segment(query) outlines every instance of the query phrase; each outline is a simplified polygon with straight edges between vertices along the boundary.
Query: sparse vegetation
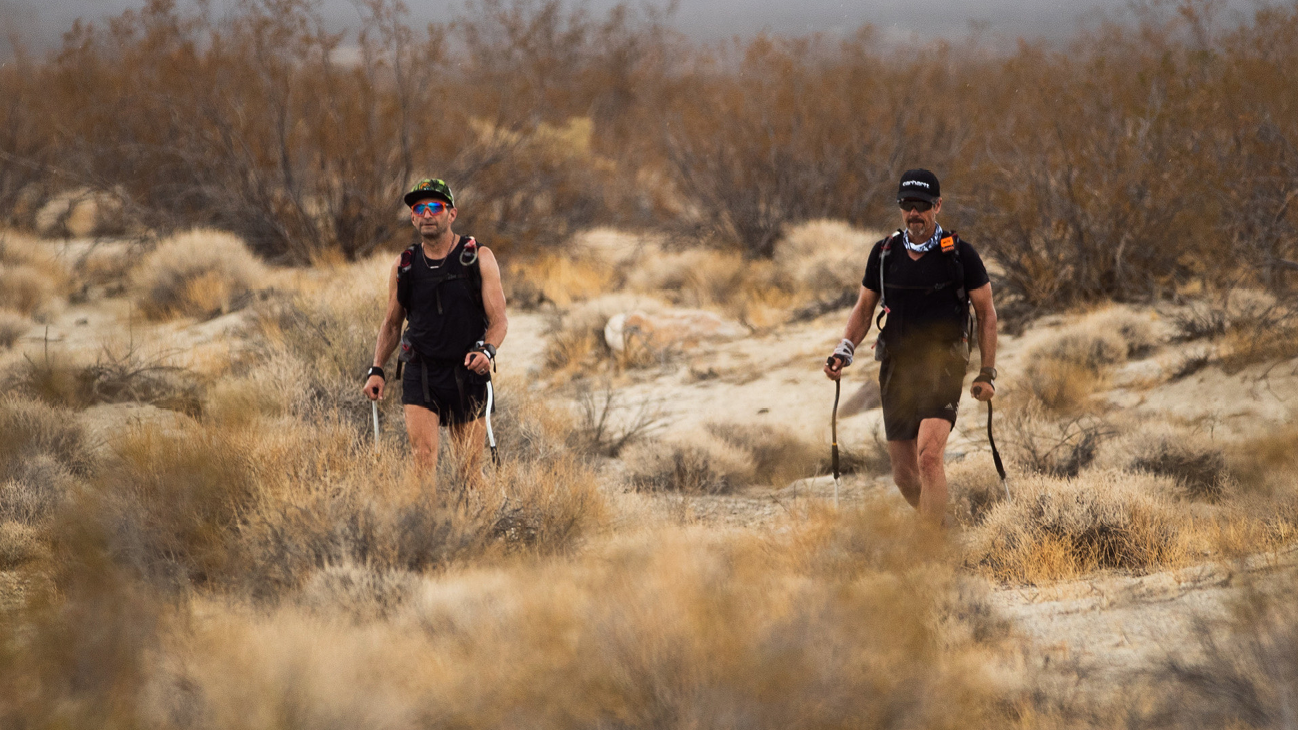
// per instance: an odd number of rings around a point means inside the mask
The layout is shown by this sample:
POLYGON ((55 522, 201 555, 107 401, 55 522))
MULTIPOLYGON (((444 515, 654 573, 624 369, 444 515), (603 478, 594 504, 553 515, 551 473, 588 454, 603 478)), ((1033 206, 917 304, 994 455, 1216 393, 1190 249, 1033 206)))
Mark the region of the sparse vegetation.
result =
POLYGON ((9 349, 30 329, 31 323, 29 318, 13 311, 0 309, 0 348, 9 349))
POLYGON ((967 558, 972 565, 998 579, 1029 583, 1070 578, 1106 568, 1142 572, 1172 563, 1181 557, 1175 551, 1179 519, 1165 495, 1176 487, 1160 485, 1158 477, 1111 471, 1092 471, 1075 478, 1032 476, 1015 481, 1015 499, 995 507, 976 530, 967 558))
POLYGON ((238 238, 226 233, 198 229, 162 241, 132 272, 132 283, 142 311, 154 319, 176 316, 210 317, 227 312, 239 305, 248 303, 250 294, 262 287, 265 276, 264 268, 238 238))

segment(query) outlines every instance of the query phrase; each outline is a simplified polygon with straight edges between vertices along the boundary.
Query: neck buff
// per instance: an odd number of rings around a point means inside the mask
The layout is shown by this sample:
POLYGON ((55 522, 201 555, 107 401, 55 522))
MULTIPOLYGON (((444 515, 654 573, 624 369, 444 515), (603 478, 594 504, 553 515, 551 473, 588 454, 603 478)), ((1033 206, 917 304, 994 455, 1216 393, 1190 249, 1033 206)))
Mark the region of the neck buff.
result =
POLYGON ((928 241, 918 244, 913 243, 909 238, 908 231, 903 230, 903 242, 906 249, 916 253, 924 253, 938 246, 943 234, 943 229, 940 225, 936 225, 934 235, 928 241))

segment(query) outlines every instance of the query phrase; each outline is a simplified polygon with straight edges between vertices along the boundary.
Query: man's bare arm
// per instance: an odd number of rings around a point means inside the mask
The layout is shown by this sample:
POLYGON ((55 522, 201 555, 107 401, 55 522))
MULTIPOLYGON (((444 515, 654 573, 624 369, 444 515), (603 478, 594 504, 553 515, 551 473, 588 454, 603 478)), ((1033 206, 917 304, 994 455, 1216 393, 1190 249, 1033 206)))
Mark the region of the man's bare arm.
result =
POLYGON ((503 342, 507 333, 508 325, 506 310, 506 301, 498 262, 489 248, 481 247, 479 251, 479 263, 482 276, 482 292, 484 309, 488 322, 488 327, 484 337, 484 341, 498 348, 503 342))
MULTIPOLYGON (((488 325, 482 341, 497 348, 502 344, 508 329, 508 322, 506 312, 506 302, 498 263, 490 249, 482 246, 479 250, 479 264, 482 280, 482 289, 483 305, 488 325)), ((472 352, 465 357, 465 366, 480 373, 486 373, 490 367, 490 363, 482 353, 472 352)))
POLYGON ((397 272, 399 264, 399 259, 391 268, 389 280, 389 300, 385 315, 379 331, 373 365, 381 368, 390 357, 399 342, 401 326, 405 317, 405 310, 398 301, 397 272))
MULTIPOLYGON (((870 328, 874 312, 879 300, 879 294, 862 285, 857 302, 850 313, 844 335, 845 339, 850 340, 854 348, 864 340, 870 328)), ((823 369, 826 375, 832 379, 837 380, 841 374, 841 367, 834 367, 828 362, 823 369)))
POLYGON ((973 305, 977 321, 978 333, 978 341, 981 358, 981 367, 988 368, 995 367, 997 343, 997 315, 994 307, 991 284, 989 283, 969 292, 970 299, 973 305))
MULTIPOLYGON (((387 309, 379 330, 373 363, 374 367, 383 367, 395 349, 400 339, 400 329, 405 317, 405 311, 398 301, 397 292, 397 272, 399 260, 393 264, 389 279, 389 299, 387 309)), ((368 397, 377 400, 383 397, 385 381, 376 374, 367 378, 363 390, 368 397)))

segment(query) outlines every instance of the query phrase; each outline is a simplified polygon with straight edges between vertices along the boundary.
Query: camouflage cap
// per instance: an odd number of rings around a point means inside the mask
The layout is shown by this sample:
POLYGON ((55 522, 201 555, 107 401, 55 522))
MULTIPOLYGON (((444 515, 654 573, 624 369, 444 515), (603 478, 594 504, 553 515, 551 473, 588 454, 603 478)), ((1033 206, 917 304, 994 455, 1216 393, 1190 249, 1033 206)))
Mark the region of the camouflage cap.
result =
POLYGON ((413 206, 418 200, 426 198, 439 198, 447 202, 451 207, 455 207, 453 193, 445 181, 441 179, 423 179, 412 187, 410 191, 404 195, 403 200, 407 206, 413 206))

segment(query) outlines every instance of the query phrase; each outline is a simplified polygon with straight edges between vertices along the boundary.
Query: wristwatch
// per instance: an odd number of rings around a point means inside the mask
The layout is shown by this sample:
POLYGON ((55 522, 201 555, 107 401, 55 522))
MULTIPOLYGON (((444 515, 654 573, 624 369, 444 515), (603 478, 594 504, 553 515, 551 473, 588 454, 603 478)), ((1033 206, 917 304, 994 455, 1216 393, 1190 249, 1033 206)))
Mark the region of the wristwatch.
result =
POLYGON ((475 346, 475 351, 484 353, 488 358, 494 362, 497 350, 495 346, 489 343, 485 343, 484 341, 478 341, 475 346))
POLYGON ((371 377, 377 375, 382 379, 386 381, 385 373, 382 367, 378 366, 371 366, 368 372, 366 378, 371 377))
POLYGON ((992 367, 982 367, 979 372, 980 376, 987 376, 989 379, 994 381, 997 377, 997 372, 996 368, 992 367))

